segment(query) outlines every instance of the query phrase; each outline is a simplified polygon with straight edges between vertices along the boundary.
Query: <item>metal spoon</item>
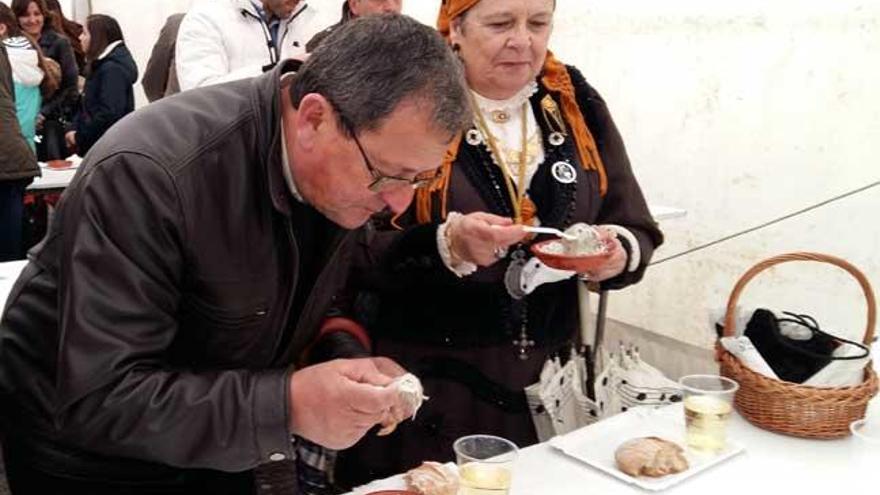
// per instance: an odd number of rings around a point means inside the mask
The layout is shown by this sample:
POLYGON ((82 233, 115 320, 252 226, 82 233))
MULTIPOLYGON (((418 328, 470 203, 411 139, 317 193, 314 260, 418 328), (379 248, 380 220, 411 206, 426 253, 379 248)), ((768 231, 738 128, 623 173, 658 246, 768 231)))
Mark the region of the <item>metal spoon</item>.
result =
POLYGON ((577 239, 577 235, 569 234, 558 229, 549 227, 540 227, 528 226, 524 225, 522 227, 524 231, 532 233, 541 234, 546 234, 555 235, 564 239, 569 240, 573 240, 577 239))

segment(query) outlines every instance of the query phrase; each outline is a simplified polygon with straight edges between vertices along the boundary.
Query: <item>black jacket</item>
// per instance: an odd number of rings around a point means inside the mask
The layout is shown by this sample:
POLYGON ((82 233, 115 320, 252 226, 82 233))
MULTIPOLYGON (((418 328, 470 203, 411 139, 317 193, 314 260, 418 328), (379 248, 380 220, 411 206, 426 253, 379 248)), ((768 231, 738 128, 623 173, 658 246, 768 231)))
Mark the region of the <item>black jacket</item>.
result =
POLYGON ((79 73, 74 51, 68 39, 60 35, 48 27, 42 32, 39 42, 40 47, 43 51, 43 55, 56 61, 61 66, 62 78, 58 90, 49 98, 44 100, 40 113, 48 119, 57 120, 61 119, 66 120, 71 119, 75 110, 78 94, 78 81, 79 73))
POLYGON ((77 152, 80 156, 84 156, 101 136, 115 123, 134 110, 134 95, 133 86, 137 80, 138 70, 134 60, 125 44, 119 44, 107 56, 93 62, 91 72, 86 81, 85 89, 79 110, 76 115, 72 129, 76 131, 77 152))
MULTIPOLYGON (((154 103, 117 123, 90 152, 61 201, 45 240, 29 253, 29 263, 12 290, 0 327, 0 428, 24 441, 48 443, 55 452, 76 452, 88 469, 102 468, 102 455, 126 460, 126 469, 135 473, 179 472, 171 467, 240 471, 293 452, 288 429, 288 376, 297 357, 313 338, 336 290, 344 282, 353 232, 337 229, 301 312, 291 313, 296 286, 301 281, 299 239, 315 232, 294 232, 291 216, 303 206, 293 200, 282 177, 279 78, 296 64, 285 63, 264 76, 199 89, 154 103)), ((36 462, 56 463, 43 469, 66 469, 55 459, 42 455, 36 462)))

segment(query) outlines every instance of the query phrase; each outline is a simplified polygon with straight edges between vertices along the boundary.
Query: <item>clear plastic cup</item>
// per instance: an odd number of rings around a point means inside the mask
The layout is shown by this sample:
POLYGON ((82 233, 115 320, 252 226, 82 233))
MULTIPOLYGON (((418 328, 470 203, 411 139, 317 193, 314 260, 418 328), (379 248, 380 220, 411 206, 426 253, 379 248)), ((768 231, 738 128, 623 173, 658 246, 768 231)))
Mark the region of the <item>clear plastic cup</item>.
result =
POLYGON ((689 375, 681 378, 678 383, 683 387, 686 428, 686 441, 689 448, 698 452, 707 453, 718 453, 726 449, 727 427, 733 408, 733 401, 735 393, 739 387, 738 383, 728 378, 716 375, 689 375))
POLYGON ((460 475, 460 486, 459 495, 505 495, 509 493, 513 465, 518 455, 518 447, 512 442, 500 437, 488 435, 471 435, 460 438, 454 442, 453 446, 460 475))

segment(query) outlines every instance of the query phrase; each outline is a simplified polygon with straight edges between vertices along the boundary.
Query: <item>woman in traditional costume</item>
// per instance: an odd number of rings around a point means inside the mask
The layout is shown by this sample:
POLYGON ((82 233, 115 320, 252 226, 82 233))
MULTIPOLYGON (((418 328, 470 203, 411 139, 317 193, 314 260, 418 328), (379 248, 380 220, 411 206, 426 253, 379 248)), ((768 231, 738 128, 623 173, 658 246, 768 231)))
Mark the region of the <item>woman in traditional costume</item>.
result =
MULTIPOLYGON (((483 433, 502 436, 523 447, 538 441, 523 388, 536 382, 547 357, 569 354, 578 334, 578 277, 601 283, 602 289, 619 289, 640 281, 654 250, 663 240, 635 178, 621 138, 603 99, 574 67, 562 65, 547 49, 556 4, 554 0, 445 0, 441 8, 437 26, 463 61, 475 114, 472 127, 450 145, 440 180, 418 190, 410 211, 396 219, 399 232, 377 232, 370 242, 370 255, 352 281, 363 289, 353 305, 359 324, 368 332, 372 353, 394 359, 421 379, 429 398, 413 421, 406 421, 388 436, 370 435, 339 457, 336 474, 341 484, 351 486, 407 470, 425 460, 452 461, 452 441, 466 434, 483 433), (530 254, 529 245, 543 239, 526 237, 512 245, 491 245, 493 229, 510 223, 565 228, 580 222, 599 226, 611 236, 612 252, 605 264, 585 274, 548 269, 530 254)), ((326 337, 335 327, 352 334, 354 326, 336 318, 323 329, 326 337)))

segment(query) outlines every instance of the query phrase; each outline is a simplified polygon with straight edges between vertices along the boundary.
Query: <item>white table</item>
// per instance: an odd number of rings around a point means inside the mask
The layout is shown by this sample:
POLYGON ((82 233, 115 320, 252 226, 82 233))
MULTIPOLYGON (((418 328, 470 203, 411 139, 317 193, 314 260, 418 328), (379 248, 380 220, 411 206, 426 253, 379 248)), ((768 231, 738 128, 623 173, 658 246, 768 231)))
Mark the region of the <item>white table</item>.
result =
POLYGON ((27 260, 23 260, 19 261, 16 261, 0 263, 0 315, 2 315, 2 311, 5 305, 6 300, 14 284, 23 268, 27 264, 27 260))
POLYGON ((46 163, 41 162, 40 165, 42 176, 36 178, 26 189, 31 192, 62 189, 67 187, 73 178, 78 167, 83 159, 75 155, 66 159, 73 163, 72 167, 66 169, 58 170, 49 168, 46 163))
POLYGON ((686 216, 687 211, 683 209, 675 207, 660 205, 649 205, 649 211, 656 221, 667 220, 686 216))
MULTIPOLYGON (((876 493, 880 490, 880 456, 869 457, 859 447, 859 440, 853 437, 837 440, 813 440, 790 437, 769 432, 752 425, 735 413, 729 428, 730 437, 745 446, 745 452, 726 460, 671 487, 661 493, 673 495, 735 494, 740 495, 786 494, 799 495, 815 494, 830 495, 876 493), (859 486, 859 491, 848 491, 859 486)), ((619 480, 583 462, 570 457, 544 443, 521 450, 515 467, 510 495, 612 495, 650 492, 619 480)), ((358 488, 348 495, 361 495, 382 489, 404 488, 399 475, 358 488)), ((875 397, 872 406, 873 414, 880 414, 876 407, 880 405, 875 397)), ((680 404, 668 407, 681 409, 680 404)))

